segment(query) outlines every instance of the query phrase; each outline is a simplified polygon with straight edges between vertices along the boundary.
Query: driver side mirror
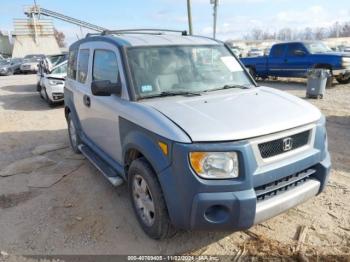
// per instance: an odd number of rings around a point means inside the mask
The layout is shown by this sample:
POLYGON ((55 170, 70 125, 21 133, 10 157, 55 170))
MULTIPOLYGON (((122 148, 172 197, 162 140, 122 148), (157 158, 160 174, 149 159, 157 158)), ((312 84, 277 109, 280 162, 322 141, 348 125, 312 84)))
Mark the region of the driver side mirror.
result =
POLYGON ((91 83, 91 90, 93 95, 98 96, 110 96, 111 94, 115 94, 120 95, 121 93, 121 85, 118 83, 112 83, 108 80, 96 80, 91 83))
POLYGON ((294 54, 298 56, 305 56, 306 52, 305 54, 305 51, 301 50, 295 50, 294 54))

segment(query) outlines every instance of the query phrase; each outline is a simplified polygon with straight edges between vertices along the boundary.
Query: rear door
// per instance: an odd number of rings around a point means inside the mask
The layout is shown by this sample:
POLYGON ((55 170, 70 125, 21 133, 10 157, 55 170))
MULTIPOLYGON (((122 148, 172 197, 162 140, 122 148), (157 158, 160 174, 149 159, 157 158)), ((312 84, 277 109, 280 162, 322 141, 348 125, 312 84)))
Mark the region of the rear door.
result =
POLYGON ((297 77, 305 76, 307 71, 312 65, 310 58, 307 51, 303 45, 299 43, 290 43, 292 44, 288 44, 286 54, 285 62, 284 67, 288 74, 288 76, 297 77))
POLYGON ((267 67, 268 67, 269 75, 274 76, 284 76, 285 71, 284 70, 284 62, 285 58, 286 46, 285 44, 277 44, 272 47, 272 48, 268 58, 268 62, 267 67))
MULTIPOLYGON (((122 154, 120 142, 119 127, 119 118, 120 114, 128 100, 125 90, 125 81, 120 69, 122 66, 119 51, 115 45, 100 41, 102 42, 91 42, 81 46, 81 50, 89 49, 89 60, 88 75, 85 82, 82 87, 82 95, 77 102, 81 104, 80 112, 83 129, 85 134, 96 147, 104 152, 107 156, 120 163, 122 162, 122 154), (91 91, 91 83, 96 80, 108 80, 112 83, 123 83, 122 95, 113 94, 110 96, 94 96, 91 91)), ((78 79, 79 77, 79 69, 78 71, 78 79)))

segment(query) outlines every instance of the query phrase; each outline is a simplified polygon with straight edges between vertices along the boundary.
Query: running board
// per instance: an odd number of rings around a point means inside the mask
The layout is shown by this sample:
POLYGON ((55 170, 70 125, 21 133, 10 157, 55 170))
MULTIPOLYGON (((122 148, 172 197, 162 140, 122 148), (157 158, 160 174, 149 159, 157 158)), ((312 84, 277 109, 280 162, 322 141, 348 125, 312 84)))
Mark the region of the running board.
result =
POLYGON ((118 173, 113 169, 103 160, 96 154, 87 146, 82 144, 81 143, 78 147, 81 152, 108 180, 112 185, 116 187, 120 185, 124 182, 122 178, 116 174, 118 173))

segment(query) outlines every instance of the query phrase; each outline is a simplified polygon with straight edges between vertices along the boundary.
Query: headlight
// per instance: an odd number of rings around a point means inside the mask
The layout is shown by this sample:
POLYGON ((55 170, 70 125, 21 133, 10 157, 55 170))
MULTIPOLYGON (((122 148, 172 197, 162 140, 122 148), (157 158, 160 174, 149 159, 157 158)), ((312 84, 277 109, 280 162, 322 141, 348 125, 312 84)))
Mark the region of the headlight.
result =
POLYGON ((237 178, 239 174, 238 156, 236 152, 192 152, 189 154, 190 162, 191 166, 198 176, 207 179, 220 179, 237 178))
POLYGON ((350 67, 350 57, 342 57, 342 66, 345 67, 350 67))
POLYGON ((60 80, 49 80, 49 84, 52 85, 60 85, 64 84, 64 82, 60 80))

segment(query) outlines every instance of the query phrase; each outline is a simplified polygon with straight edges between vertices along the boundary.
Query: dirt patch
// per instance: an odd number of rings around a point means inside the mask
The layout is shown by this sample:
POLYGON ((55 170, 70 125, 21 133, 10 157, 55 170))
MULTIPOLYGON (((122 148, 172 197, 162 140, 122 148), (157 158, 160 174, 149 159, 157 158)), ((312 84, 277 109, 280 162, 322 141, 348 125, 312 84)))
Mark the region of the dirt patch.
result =
POLYGON ((28 192, 23 192, 14 194, 0 195, 0 208, 4 209, 14 207, 33 198, 38 194, 31 191, 26 191, 28 192))

